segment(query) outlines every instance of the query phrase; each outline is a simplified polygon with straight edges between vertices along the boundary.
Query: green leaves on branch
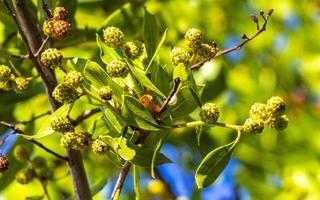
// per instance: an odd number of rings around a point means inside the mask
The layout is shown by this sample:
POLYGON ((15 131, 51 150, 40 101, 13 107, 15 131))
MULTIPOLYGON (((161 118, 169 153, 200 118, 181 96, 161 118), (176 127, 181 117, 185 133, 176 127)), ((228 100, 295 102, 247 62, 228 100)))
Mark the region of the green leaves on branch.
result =
POLYGON ((213 183, 215 181, 225 168, 229 161, 231 157, 232 153, 238 142, 242 133, 238 132, 238 135, 236 139, 232 142, 226 145, 218 147, 207 154, 198 167, 195 174, 196 183, 199 189, 206 187, 213 183))
MULTIPOLYGON (((151 149, 146 148, 137 146, 130 143, 127 139, 122 137, 118 138, 113 138, 109 136, 104 136, 103 139, 112 149, 115 152, 123 159, 129 161, 134 164, 139 166, 146 167, 151 167, 152 157, 154 151, 151 149)), ((172 162, 171 161, 171 160, 159 152, 157 155, 157 159, 155 165, 172 162)))
POLYGON ((129 125, 140 128, 144 130, 151 131, 156 131, 160 130, 161 126, 156 122, 150 112, 135 98, 131 96, 126 95, 123 97, 122 112, 123 117, 129 124, 129 125))

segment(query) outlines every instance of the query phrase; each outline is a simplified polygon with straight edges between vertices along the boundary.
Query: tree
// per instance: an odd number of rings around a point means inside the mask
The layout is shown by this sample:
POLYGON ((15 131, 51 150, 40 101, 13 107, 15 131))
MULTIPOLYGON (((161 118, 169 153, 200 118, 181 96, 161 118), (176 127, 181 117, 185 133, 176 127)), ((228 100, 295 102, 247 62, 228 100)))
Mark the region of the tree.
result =
MULTIPOLYGON (((29 103, 37 105, 37 95, 44 93, 37 87, 32 94, 24 93, 29 85, 42 82, 50 107, 50 112, 40 107, 35 107, 30 120, 14 123, 0 121, 1 125, 10 129, 10 133, 1 139, 3 145, 13 134, 25 139, 14 146, 12 158, 2 155, 1 162, 2 179, 8 183, 12 180, 12 173, 20 184, 27 184, 35 178, 41 182, 46 198, 51 199, 47 188, 48 182, 54 181, 57 173, 54 166, 48 166, 46 158, 32 155, 25 143, 29 142, 57 158, 57 166, 61 166, 60 161, 67 163, 74 188, 74 193, 78 199, 90 199, 105 181, 90 189, 83 163, 81 151, 87 156, 91 154, 88 149, 94 153, 106 157, 121 168, 111 198, 118 199, 129 170, 133 167, 135 195, 139 199, 139 172, 143 166, 149 168, 152 177, 161 179, 161 175, 156 170, 158 165, 172 161, 159 151, 172 130, 182 128, 196 128, 197 140, 199 145, 203 126, 223 127, 231 130, 237 134, 236 138, 227 144, 211 150, 203 159, 195 171, 195 178, 198 188, 206 187, 213 183, 226 166, 242 134, 260 134, 266 125, 278 131, 287 128, 288 119, 284 114, 286 106, 284 100, 279 96, 270 97, 266 103, 254 103, 250 109, 249 118, 241 125, 234 125, 220 122, 220 111, 217 104, 209 102, 204 103, 201 98, 203 86, 197 84, 192 73, 218 57, 236 51, 266 30, 266 26, 273 10, 260 11, 261 25, 256 15, 251 16, 257 30, 250 38, 245 34, 241 35, 242 40, 238 45, 224 50, 219 50, 216 42, 204 43, 204 35, 200 29, 190 28, 184 35, 186 48, 174 47, 169 56, 172 63, 169 68, 164 68, 161 59, 157 58, 167 35, 167 30, 162 31, 155 16, 144 10, 142 41, 128 40, 126 34, 120 29, 108 23, 121 11, 116 11, 102 25, 102 30, 96 34, 96 42, 100 49, 101 60, 93 60, 81 58, 76 55, 67 58, 57 49, 59 45, 66 47, 89 33, 92 38, 93 32, 73 31, 67 14, 75 12, 63 7, 54 7, 52 11, 44 1, 39 4, 41 9, 36 8, 31 1, 2 1, 8 14, 20 36, 28 55, 11 55, 10 51, 6 51, 10 56, 0 68, 1 82, 1 90, 11 92, 12 90, 27 99, 29 103), (41 142, 45 137, 60 142, 61 147, 52 148, 41 142), (10 160, 22 163, 11 170, 10 160), (32 164, 18 171, 27 161, 32 164), (37 129, 33 127, 37 123, 41 123, 41 127, 37 129), (62 148, 66 149, 66 156, 62 155, 62 148), (46 18, 42 23, 36 16, 41 15, 40 19, 46 18), (20 69, 19 65, 33 66, 20 69), (42 33, 38 30, 42 25, 42 33), (195 118, 193 112, 198 112, 195 118)), ((8 41, 15 36, 16 31, 8 36, 8 41)), ((92 168, 98 163, 92 162, 92 168)), ((127 9, 128 5, 124 5, 123 9, 127 9)))

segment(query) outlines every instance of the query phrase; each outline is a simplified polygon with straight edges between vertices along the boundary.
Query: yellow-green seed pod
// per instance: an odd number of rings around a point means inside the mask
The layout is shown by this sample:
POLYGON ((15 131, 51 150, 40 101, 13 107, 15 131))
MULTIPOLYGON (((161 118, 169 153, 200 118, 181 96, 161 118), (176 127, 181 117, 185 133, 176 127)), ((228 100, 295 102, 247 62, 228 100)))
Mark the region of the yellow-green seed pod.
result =
POLYGON ((68 132, 63 135, 62 136, 60 141, 60 145, 64 148, 70 148, 76 150, 81 150, 85 148, 88 144, 90 140, 90 139, 89 135, 85 133, 68 132))
POLYGON ((68 11, 63 7, 56 7, 53 11, 53 19, 56 20, 67 20, 68 16, 68 11))
POLYGON ((189 62, 191 58, 191 57, 190 53, 186 50, 182 48, 176 47, 171 50, 170 55, 171 60, 174 65, 178 65, 178 64, 182 63, 186 66, 188 66, 189 62))
POLYGON ((92 152, 98 155, 100 155, 106 153, 106 152, 108 148, 108 147, 104 141, 98 138, 99 139, 94 140, 91 144, 91 148, 92 152))
POLYGON ((44 35, 47 36, 51 37, 53 29, 53 25, 54 21, 53 19, 49 19, 49 20, 44 21, 42 29, 44 35))
POLYGON ((217 52, 217 49, 211 45, 207 44, 201 44, 199 48, 195 50, 194 54, 195 58, 195 62, 205 62, 210 61, 210 59, 214 57, 217 52))
POLYGON ((52 94, 52 95, 54 98, 54 99, 63 104, 67 104, 72 103, 78 99, 80 95, 80 94, 76 89, 65 84, 59 84, 54 90, 52 94))
POLYGON ((140 57, 143 53, 144 47, 143 48, 143 43, 139 41, 129 41, 131 42, 126 42, 123 46, 124 51, 127 57, 131 58, 132 59, 136 59, 140 57))
POLYGON ((212 103, 205 103, 201 108, 200 113, 200 117, 202 121, 207 123, 214 124, 218 120, 220 113, 218 108, 216 104, 212 103))
POLYGON ((201 45, 203 40, 203 36, 201 30, 200 30, 196 28, 192 28, 188 30, 187 31, 185 34, 185 42, 187 46, 193 50, 194 50, 198 49, 201 45))
POLYGON ((2 173, 8 169, 9 167, 9 161, 7 157, 8 156, 5 156, 1 154, 0 155, 0 173, 2 173))
POLYGON ((31 162, 31 165, 33 169, 42 168, 47 166, 47 162, 46 161, 43 157, 39 156, 35 157, 31 162))
POLYGON ((58 20, 53 22, 53 26, 51 34, 51 37, 55 39, 62 40, 68 36, 70 35, 71 31, 71 24, 66 21, 62 20, 58 20))
POLYGON ((63 57, 60 51, 55 48, 49 48, 42 52, 41 57, 41 61, 44 66, 49 67, 53 69, 60 67, 62 63, 63 57))
POLYGON ((283 115, 279 117, 272 118, 268 124, 271 128, 276 130, 278 131, 282 131, 286 129, 288 125, 289 120, 287 116, 285 115, 283 115))
POLYGON ((107 45, 111 47, 117 48, 120 47, 124 40, 124 35, 122 31, 118 28, 113 26, 109 27, 107 27, 107 28, 103 30, 103 34, 104 40, 107 45))
POLYGON ((267 102, 268 108, 273 116, 280 116, 284 114, 286 108, 286 104, 284 100, 280 97, 278 96, 274 96, 276 97, 271 97, 267 102))
POLYGON ((112 88, 109 86, 104 86, 100 88, 99 91, 99 95, 101 99, 106 100, 111 100, 112 98, 112 93, 113 95, 112 88))
POLYGON ((262 132, 264 128, 264 122, 261 120, 260 119, 256 119, 248 118, 245 122, 242 129, 242 132, 248 134, 255 134, 262 133, 262 132))
POLYGON ((13 86, 12 81, 8 80, 4 81, 0 81, 0 91, 8 91, 12 89, 12 84, 13 86))
POLYGON ((75 88, 79 86, 83 83, 84 79, 84 78, 80 72, 76 71, 72 71, 68 72, 64 78, 64 84, 69 85, 67 86, 73 87, 75 88))
POLYGON ((125 78, 129 72, 128 66, 127 66, 126 62, 125 62, 121 60, 116 60, 111 62, 106 66, 106 70, 108 74, 112 77, 120 77, 125 78))
POLYGON ((259 103, 254 103, 251 107, 249 113, 249 117, 253 119, 259 119, 265 122, 266 121, 270 118, 271 114, 268 109, 268 108, 267 104, 259 103))
POLYGON ((14 147, 13 154, 14 156, 17 161, 21 162, 25 162, 29 160, 30 156, 30 154, 26 147, 22 145, 17 145, 14 147))
POLYGON ((34 176, 34 172, 30 169, 25 169, 18 171, 15 177, 16 181, 21 184, 27 184, 33 180, 34 176))
POLYGON ((0 81, 6 81, 10 80, 10 79, 12 72, 10 68, 6 65, 0 65, 0 81))
POLYGON ((74 130, 74 128, 71 123, 69 119, 66 117, 55 116, 50 119, 50 124, 51 128, 55 131, 64 133, 65 132, 69 132, 74 130))
POLYGON ((14 80, 13 85, 13 89, 16 91, 14 92, 20 93, 24 90, 26 89, 30 82, 24 77, 16 77, 14 80))

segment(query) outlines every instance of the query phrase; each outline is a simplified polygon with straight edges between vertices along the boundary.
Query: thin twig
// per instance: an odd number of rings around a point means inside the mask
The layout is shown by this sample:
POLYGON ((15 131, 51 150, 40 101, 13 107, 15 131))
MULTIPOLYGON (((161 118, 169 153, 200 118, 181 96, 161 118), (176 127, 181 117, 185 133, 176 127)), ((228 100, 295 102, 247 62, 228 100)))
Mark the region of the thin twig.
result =
POLYGON ((51 10, 50 10, 48 5, 46 4, 44 0, 42 0, 42 8, 46 13, 48 18, 52 18, 53 16, 51 10))
POLYGON ((51 199, 49 195, 45 180, 39 179, 40 182, 44 191, 44 193, 48 200, 52 200, 51 199))
POLYGON ((35 57, 39 57, 38 56, 43 50, 49 39, 49 36, 47 36, 42 43, 38 50, 34 55, 35 57))
POLYGON ((111 200, 114 200, 116 196, 120 195, 120 193, 121 191, 125 180, 131 166, 131 163, 129 161, 125 161, 125 162, 119 174, 119 176, 116 183, 113 191, 111 196, 111 200))
POLYGON ((12 54, 11 56, 10 54, 10 57, 23 60, 26 59, 30 58, 29 54, 21 55, 16 55, 12 54))
MULTIPOLYGON (((261 28, 257 26, 258 29, 256 33, 251 37, 247 37, 239 44, 233 47, 217 52, 211 59, 217 58, 218 57, 229 53, 234 51, 239 50, 247 43, 255 38, 259 35, 266 30, 266 26, 267 26, 268 19, 271 15, 273 11, 272 8, 270 11, 269 9, 267 16, 259 14, 263 17, 264 22, 261 28)), ((200 62, 191 66, 190 69, 193 70, 200 68, 206 62, 200 62)))
POLYGON ((49 111, 45 112, 37 116, 32 117, 30 120, 24 121, 18 121, 14 123, 16 125, 21 124, 25 125, 30 123, 44 116, 51 114, 51 113, 52 112, 49 111))
POLYGON ((99 108, 95 108, 93 109, 84 111, 84 112, 79 115, 76 119, 72 121, 72 125, 75 126, 77 126, 79 124, 83 121, 95 114, 101 111, 99 108))
MULTIPOLYGON (((39 142, 33 139, 27 139, 27 141, 29 141, 33 143, 47 152, 57 157, 66 161, 68 161, 68 158, 60 155, 52 150, 49 149, 39 142)), ((29 135, 27 134, 23 131, 18 128, 13 124, 3 121, 0 121, 0 125, 4 126, 8 128, 13 129, 14 132, 11 134, 18 133, 22 135, 29 135)), ((0 140, 0 144, 2 144, 5 142, 1 141, 0 140)), ((6 137, 5 139, 7 139, 6 137)))
POLYGON ((2 49, 6 47, 6 46, 9 42, 18 32, 16 31, 14 32, 13 32, 10 34, 8 36, 0 45, 0 49, 2 49))
POLYGON ((176 78, 174 81, 174 83, 173 87, 170 92, 168 96, 163 103, 161 107, 159 113, 158 111, 157 116, 160 116, 167 108, 167 106, 170 101, 174 95, 177 91, 179 87, 181 81, 180 78, 176 78))

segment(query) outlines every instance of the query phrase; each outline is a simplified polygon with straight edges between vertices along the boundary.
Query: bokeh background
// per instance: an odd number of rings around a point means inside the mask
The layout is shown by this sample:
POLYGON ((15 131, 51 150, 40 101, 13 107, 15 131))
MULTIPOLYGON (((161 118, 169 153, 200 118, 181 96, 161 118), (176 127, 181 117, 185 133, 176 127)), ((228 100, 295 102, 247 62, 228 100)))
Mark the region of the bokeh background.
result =
MULTIPOLYGON (((320 111, 320 0, 314 0, 180 0, 139 0, 133 1, 111 0, 66 0, 64 1, 46 1, 50 4, 67 6, 70 10, 73 29, 72 35, 69 39, 53 44, 62 51, 65 57, 78 57, 90 59, 100 63, 99 50, 95 40, 95 33, 101 34, 101 30, 106 24, 120 27, 129 39, 141 39, 144 7, 158 17, 161 32, 168 27, 168 34, 164 44, 160 51, 160 62, 165 66, 170 63, 169 52, 173 46, 183 46, 183 35, 188 28, 195 27, 202 29, 207 42, 216 41, 220 49, 228 48, 240 42, 242 32, 250 36, 256 31, 254 23, 250 19, 251 14, 258 14, 260 10, 275 9, 266 31, 247 45, 241 50, 216 59, 207 64, 195 73, 197 82, 206 84, 202 98, 202 102, 215 101, 221 109, 221 121, 236 124, 242 124, 248 116, 248 111, 253 102, 265 102, 270 96, 281 95, 287 102, 287 113, 290 120, 288 128, 281 133, 266 128, 263 134, 254 136, 244 136, 234 153, 233 157, 225 171, 213 185, 201 191, 197 190, 193 177, 196 166, 204 155, 216 147, 225 144, 235 136, 233 132, 219 128, 204 127, 200 145, 198 147, 194 129, 180 129, 172 132, 161 151, 176 163, 164 164, 159 168, 159 172, 171 187, 173 193, 181 199, 227 200, 232 199, 278 199, 289 200, 302 199, 315 200, 320 199, 320 127, 319 123, 320 111)), ((24 120, 48 110, 47 101, 40 82, 36 82, 22 95, 10 93, 0 93, 0 119, 10 121, 24 120)), ((84 152, 85 162, 91 184, 101 189, 93 199, 107 199, 113 187, 119 168, 106 158, 98 157, 89 152, 84 152)), ((0 174, 0 199, 24 199, 29 196, 35 197, 42 194, 40 183, 34 181, 26 186, 16 183, 13 176, 21 166, 13 161, 6 179, 0 174)), ((30 146, 34 155, 44 155, 55 169, 57 180, 49 182, 49 191, 54 199, 62 199, 72 193, 72 184, 66 166, 38 149, 30 146)), ((7 43, 6 49, 0 48, 0 62, 8 62, 8 54, 22 54, 26 52, 19 37, 7 43)), ((1 4, 0 11, 0 43, 16 29, 1 4)), ((141 174, 141 192, 144 199, 160 199, 150 194, 151 177, 148 168, 141 174)), ((132 175, 128 176, 121 199, 134 199, 132 175)), ((51 136, 40 141, 57 151, 63 153, 59 145, 58 137, 51 136)), ((11 156, 11 148, 14 143, 26 142, 11 136, 6 145, 1 147, 1 153, 11 156)), ((12 60, 26 74, 34 74, 31 63, 12 60)), ((42 120, 27 127, 28 132, 35 132, 42 120)), ((33 16, 43 22, 43 11, 33 16)), ((2 138, 8 132, 6 129, 0 128, 2 138)), ((39 1, 34 0, 32 9, 37 9, 39 1)))

